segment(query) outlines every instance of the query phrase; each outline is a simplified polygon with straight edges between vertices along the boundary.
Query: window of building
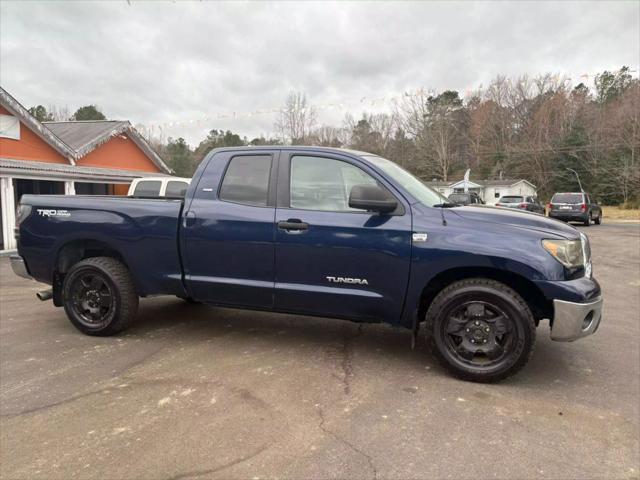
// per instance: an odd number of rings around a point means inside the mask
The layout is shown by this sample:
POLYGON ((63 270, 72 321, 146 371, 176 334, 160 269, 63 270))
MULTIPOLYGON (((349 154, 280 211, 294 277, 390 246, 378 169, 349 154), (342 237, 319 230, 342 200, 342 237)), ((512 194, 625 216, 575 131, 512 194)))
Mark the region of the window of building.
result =
POLYGON ((228 166, 220 189, 219 198, 226 201, 243 204, 257 206, 266 206, 268 197, 269 180, 271 168, 271 156, 261 155, 263 156, 254 155, 252 156, 237 156, 232 159, 228 166))
POLYGON ((494 198, 498 199, 500 198, 500 194, 499 190, 495 190, 494 193, 494 198))
POLYGON ((14 116, 10 115, 6 115, 0 114, 0 138, 6 138, 18 140, 20 139, 20 123, 18 118, 14 116))
POLYGON ((359 168, 344 161, 323 158, 300 156, 294 156, 291 161, 290 204, 291 208, 326 211, 362 211, 362 210, 350 208, 348 204, 349 196, 352 187, 356 185, 379 185, 376 180, 359 168))

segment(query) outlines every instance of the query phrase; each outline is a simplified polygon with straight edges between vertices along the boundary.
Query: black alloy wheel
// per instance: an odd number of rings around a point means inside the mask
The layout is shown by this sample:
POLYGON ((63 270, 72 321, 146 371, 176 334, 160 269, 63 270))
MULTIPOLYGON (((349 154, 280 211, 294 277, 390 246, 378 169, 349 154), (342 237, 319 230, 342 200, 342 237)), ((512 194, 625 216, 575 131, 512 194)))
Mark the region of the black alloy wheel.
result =
POLYGON ((504 361, 510 351, 514 349, 517 327, 509 316, 497 306, 488 302, 476 301, 469 301, 453 309, 442 324, 442 334, 450 353, 455 360, 471 367, 483 368, 498 364, 504 361))
POLYGON ((501 380, 519 371, 528 361, 535 342, 535 321, 528 305, 518 293, 503 283, 488 278, 471 278, 452 283, 441 291, 432 302, 426 314, 427 335, 431 349, 440 362, 451 372, 462 379, 479 382, 493 382, 501 380))
POLYGON ((75 277, 70 288, 71 298, 71 305, 79 321, 90 328, 102 325, 107 322, 115 309, 115 297, 111 287, 107 278, 99 272, 89 270, 75 277))
POLYGON ((136 316, 139 298, 131 274, 125 265, 117 259, 109 257, 91 257, 83 260, 75 264, 64 277, 62 292, 64 308, 69 319, 76 328, 85 334, 103 336, 113 335, 127 328, 136 316))

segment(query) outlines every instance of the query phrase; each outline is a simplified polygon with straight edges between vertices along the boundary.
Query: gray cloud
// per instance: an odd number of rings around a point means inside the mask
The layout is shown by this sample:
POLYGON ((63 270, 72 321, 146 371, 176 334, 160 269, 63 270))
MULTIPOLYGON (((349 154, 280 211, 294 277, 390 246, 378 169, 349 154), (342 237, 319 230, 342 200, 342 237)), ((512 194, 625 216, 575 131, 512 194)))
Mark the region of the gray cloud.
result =
MULTIPOLYGON (((97 103, 110 118, 130 119, 133 123, 154 124, 199 119, 221 113, 246 112, 281 105, 290 89, 306 91, 312 103, 344 103, 346 108, 320 110, 320 122, 339 124, 347 109, 357 116, 364 110, 360 98, 387 96, 418 88, 469 90, 501 74, 512 76, 550 72, 565 74, 580 82, 579 76, 628 65, 637 70, 640 62, 640 2, 483 3, 479 2, 272 3, 140 2, 10 2, 0 2, 0 84, 27 106, 36 104, 66 106, 72 111, 82 104, 97 103)), ((237 118, 222 118, 164 129, 169 136, 185 136, 193 145, 212 128, 232 129, 248 136, 273 133, 274 114, 237 118)))

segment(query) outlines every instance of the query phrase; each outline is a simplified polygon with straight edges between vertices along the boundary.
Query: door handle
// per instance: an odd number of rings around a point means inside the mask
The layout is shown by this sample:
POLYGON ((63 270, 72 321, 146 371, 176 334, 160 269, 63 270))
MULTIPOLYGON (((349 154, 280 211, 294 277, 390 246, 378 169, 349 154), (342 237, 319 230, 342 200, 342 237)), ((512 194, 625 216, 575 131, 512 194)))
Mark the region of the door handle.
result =
POLYGON ((187 213, 186 211, 184 218, 184 222, 183 224, 185 228, 188 228, 194 225, 195 225, 196 220, 196 216, 194 212, 192 211, 188 211, 187 213))
POLYGON ((285 221, 281 221, 277 223, 278 228, 287 232, 300 232, 305 231, 309 229, 309 224, 298 219, 289 219, 285 221))

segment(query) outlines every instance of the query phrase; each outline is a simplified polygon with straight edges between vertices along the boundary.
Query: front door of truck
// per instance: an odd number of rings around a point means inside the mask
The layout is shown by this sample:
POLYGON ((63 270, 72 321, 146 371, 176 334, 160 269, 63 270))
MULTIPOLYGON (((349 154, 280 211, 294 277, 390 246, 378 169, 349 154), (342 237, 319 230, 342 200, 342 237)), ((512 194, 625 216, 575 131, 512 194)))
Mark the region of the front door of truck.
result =
POLYGON ((275 305, 276 310, 367 320, 381 320, 393 322, 399 318, 402 310, 409 274, 411 248, 411 222, 410 207, 400 195, 366 164, 348 156, 289 152, 282 151, 278 179, 278 193, 276 214, 275 251, 276 266, 275 305), (396 197, 400 205, 398 211, 391 214, 378 214, 350 208, 348 202, 350 187, 364 184, 376 184, 385 188, 396 197))
POLYGON ((193 200, 185 206, 182 229, 182 246, 186 284, 191 296, 200 301, 223 305, 269 308, 273 307, 274 269, 274 249, 275 183, 278 152, 257 150, 249 152, 220 152, 211 159, 194 189, 193 200))

